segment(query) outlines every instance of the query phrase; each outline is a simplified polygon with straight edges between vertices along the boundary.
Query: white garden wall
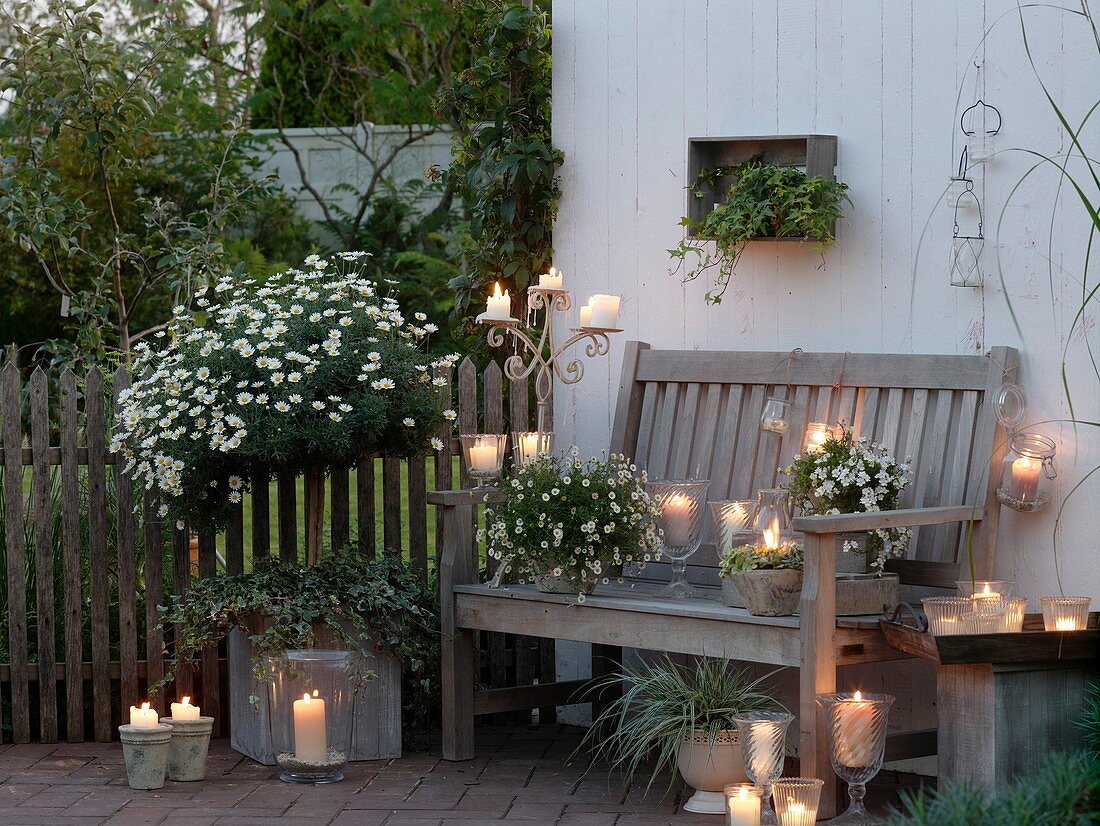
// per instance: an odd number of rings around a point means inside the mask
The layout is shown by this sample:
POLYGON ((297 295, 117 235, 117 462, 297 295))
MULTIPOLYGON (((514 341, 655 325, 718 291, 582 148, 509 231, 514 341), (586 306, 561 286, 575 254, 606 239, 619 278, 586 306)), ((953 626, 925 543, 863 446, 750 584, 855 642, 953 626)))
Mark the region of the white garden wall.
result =
MULTIPOLYGON (((662 348, 982 353, 995 344, 1017 345, 1023 354, 1020 380, 1031 396, 1031 421, 1061 443, 1054 506, 1039 515, 1002 515, 997 575, 1018 580, 1023 593, 1033 597, 1059 591, 1053 548, 1057 505, 1100 459, 1100 430, 1057 423, 1070 414, 1059 376, 1064 352, 1078 418, 1100 420, 1100 381, 1092 372, 1081 334, 1066 338, 1080 299, 1087 224, 1082 209, 1049 169, 1028 179, 1006 206, 1008 195, 1036 158, 1023 152, 1003 151, 976 177, 986 212, 985 289, 953 289, 947 280, 952 217, 940 198, 961 150, 958 114, 980 94, 1005 116, 997 148, 1022 147, 1054 155, 1069 147, 1026 59, 1014 0, 926 0, 915 4, 872 0, 554 0, 554 140, 566 155, 555 259, 576 294, 622 293, 624 328, 609 359, 588 361, 585 381, 559 394, 556 430, 591 453, 607 446, 623 341, 636 337, 662 348), (839 135, 838 178, 850 184, 853 204, 838 230, 840 243, 824 260, 795 244, 757 243, 747 251, 722 306, 704 305, 705 283, 682 284, 668 274, 668 252, 682 237, 688 137, 806 133, 839 135), (1023 334, 1016 333, 1005 295, 1015 308, 1023 334), (1054 203, 1060 204, 1052 243, 1048 239, 1054 203)), ((1032 53, 1052 94, 1078 122, 1100 90, 1100 61, 1081 18, 1047 9, 1025 11, 1032 53)), ((1062 516, 1057 555, 1065 591, 1100 597, 1095 514, 1100 504, 1100 474, 1072 496, 1062 516)))

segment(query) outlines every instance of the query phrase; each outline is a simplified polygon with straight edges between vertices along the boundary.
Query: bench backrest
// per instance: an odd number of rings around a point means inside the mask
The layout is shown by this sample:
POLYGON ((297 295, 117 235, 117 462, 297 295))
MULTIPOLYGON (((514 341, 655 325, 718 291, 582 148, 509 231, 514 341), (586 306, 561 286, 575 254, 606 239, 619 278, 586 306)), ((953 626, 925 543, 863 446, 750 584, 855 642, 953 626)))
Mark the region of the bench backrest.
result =
MULTIPOLYGON (((999 347, 984 356, 654 350, 641 341, 627 343, 611 442, 611 451, 628 455, 653 478, 710 478, 710 500, 755 498, 755 492, 786 480, 779 472, 798 451, 808 422, 844 423, 860 435, 885 444, 895 457, 911 459, 914 477, 899 506, 975 505, 985 508, 985 519, 974 528, 971 540, 980 577, 991 577, 998 508, 993 492, 1008 437, 991 410, 995 392, 1005 380, 1013 380, 1019 354, 1012 348, 999 347), (760 419, 765 399, 773 394, 793 399, 790 432, 783 437, 761 430, 760 419)), ((953 587, 966 556, 967 529, 957 525, 917 528, 907 559, 888 564, 907 584, 953 587)), ((710 543, 688 560, 693 580, 716 583, 716 554, 710 543)), ((662 570, 649 565, 644 576, 662 576, 662 570)))

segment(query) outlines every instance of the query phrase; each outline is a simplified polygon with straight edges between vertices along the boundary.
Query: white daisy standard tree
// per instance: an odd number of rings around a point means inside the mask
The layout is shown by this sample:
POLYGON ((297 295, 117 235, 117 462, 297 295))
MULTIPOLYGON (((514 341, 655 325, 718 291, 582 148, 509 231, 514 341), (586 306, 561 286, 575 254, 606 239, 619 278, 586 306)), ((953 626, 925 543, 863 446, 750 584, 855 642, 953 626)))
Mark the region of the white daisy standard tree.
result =
POLYGON ((409 458, 445 446, 436 435, 444 422, 457 416, 445 406, 446 377, 457 356, 431 360, 422 346, 434 328, 422 313, 406 319, 389 284, 380 285, 362 275, 362 253, 346 252, 327 259, 311 255, 303 270, 292 269, 265 282, 222 280, 194 300, 195 311, 178 307, 159 347, 139 347, 133 386, 122 393, 112 448, 124 455, 127 472, 161 497, 161 515, 175 520, 178 528, 221 529, 251 481, 280 473, 306 473, 306 496, 314 518, 307 524, 307 561, 320 559, 324 472, 354 465, 364 454, 376 451, 409 458))

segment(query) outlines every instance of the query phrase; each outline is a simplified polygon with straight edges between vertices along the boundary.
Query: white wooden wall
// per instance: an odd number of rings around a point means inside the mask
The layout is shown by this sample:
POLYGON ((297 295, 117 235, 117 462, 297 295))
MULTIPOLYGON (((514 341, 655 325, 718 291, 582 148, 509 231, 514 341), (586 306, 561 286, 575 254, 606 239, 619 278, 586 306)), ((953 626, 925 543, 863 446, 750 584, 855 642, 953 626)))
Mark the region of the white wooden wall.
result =
MULTIPOLYGON (((1035 159, 1019 151, 1004 151, 976 177, 986 212, 985 289, 952 288, 948 280, 951 216, 940 198, 961 150, 958 115, 977 95, 975 60, 983 64, 981 95, 1004 112, 998 148, 1024 147, 1055 155, 1068 147, 1024 54, 1015 0, 924 0, 919 3, 841 0, 554 0, 554 141, 566 153, 561 210, 555 232, 556 262, 582 300, 595 291, 623 294, 623 339, 640 337, 657 347, 948 353, 981 353, 996 343, 1021 347, 1032 422, 1061 443, 1055 505, 1039 516, 1006 513, 1001 522, 999 574, 1019 580, 1022 592, 1034 598, 1058 591, 1053 548, 1056 506, 1089 469, 1100 463, 1100 429, 1058 424, 1069 412, 1059 373, 1065 348, 1077 417, 1100 421, 1100 380, 1092 373, 1081 336, 1066 337, 1080 298, 1087 225, 1080 206, 1064 192, 1059 203, 1051 170, 1029 179, 1006 206, 1006 197, 1035 159), (839 136, 838 177, 850 185, 853 204, 839 228, 840 243, 824 260, 792 244, 757 243, 747 251, 721 307, 704 305, 705 283, 682 284, 668 274, 667 251, 681 239, 688 136, 831 133, 839 136), (1021 321, 1022 338, 1011 323, 1006 294, 1021 321), (1050 216, 1058 201, 1058 225, 1048 247, 1050 216)), ((1053 95, 1079 120, 1100 89, 1100 61, 1082 19, 1044 8, 1025 11, 1037 66, 1053 95)), ((589 361, 587 377, 557 405, 559 434, 593 452, 607 446, 622 348, 617 342, 610 360, 589 361)), ((1066 592, 1100 597, 1095 514, 1100 502, 1100 474, 1076 493, 1063 513, 1057 556, 1066 592)))

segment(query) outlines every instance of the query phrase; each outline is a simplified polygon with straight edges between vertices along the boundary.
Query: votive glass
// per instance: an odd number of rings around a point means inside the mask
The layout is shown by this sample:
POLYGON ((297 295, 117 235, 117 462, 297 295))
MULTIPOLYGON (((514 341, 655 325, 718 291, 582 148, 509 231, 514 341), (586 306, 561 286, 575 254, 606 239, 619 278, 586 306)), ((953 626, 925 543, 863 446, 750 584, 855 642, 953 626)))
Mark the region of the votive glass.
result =
POLYGON ((761 826, 776 826, 778 820, 769 800, 772 794, 772 783, 782 775, 787 730, 794 716, 784 712, 753 712, 743 715, 738 715, 734 719, 738 727, 746 774, 750 780, 762 789, 760 820, 761 826))
POLYGON ((930 633, 937 636, 953 635, 969 633, 965 621, 973 612, 973 600, 969 597, 955 597, 938 596, 922 598, 921 602, 928 621, 930 633))
POLYGON ((676 598, 691 598, 697 596, 697 592, 688 582, 686 576, 686 560, 700 548, 703 521, 702 516, 710 484, 710 480, 663 480, 646 483, 647 491, 662 511, 658 521, 662 542, 662 554, 670 559, 671 577, 670 584, 660 591, 658 595, 676 598))
POLYGON ((816 778, 779 778, 773 785, 776 812, 778 816, 779 826, 815 826, 823 780, 816 778))
POLYGON ((827 440, 839 438, 841 432, 839 427, 819 422, 815 422, 807 425, 801 448, 803 453, 816 453, 821 451, 822 447, 827 440))
POLYGON ((720 557, 731 549, 734 534, 745 529, 752 515, 756 504, 755 500, 724 500, 709 502, 714 531, 716 549, 720 557))
POLYGON ((726 826, 763 826, 761 815, 762 798, 764 791, 761 787, 745 783, 726 785, 723 790, 726 806, 726 826))
POLYGON ((460 439, 468 475, 478 482, 477 489, 489 487, 492 481, 500 476, 504 458, 507 439, 506 434, 460 434, 460 439))
POLYGON ((1002 631, 1006 633, 1014 633, 1021 632, 1028 601, 1026 598, 1014 598, 1004 600, 1005 606, 1005 610, 1002 618, 1003 622, 1002 631))
POLYGON ((541 455, 548 455, 552 452, 554 433, 549 431, 517 431, 512 433, 512 445, 513 459, 516 467, 523 467, 537 458, 541 455))
POLYGON ((1088 625, 1088 619, 1091 597, 1052 597, 1040 598, 1045 629, 1049 631, 1064 631, 1085 630, 1088 625))
POLYGON ((1014 581, 1002 580, 974 580, 967 579, 956 581, 959 597, 971 597, 975 599, 987 599, 1006 598, 1014 596, 1016 584, 1014 581))
POLYGON ((854 693, 836 693, 819 695, 816 699, 826 716, 826 726, 832 767, 840 778, 848 783, 850 805, 847 811, 829 822, 838 826, 868 826, 873 822, 863 803, 867 783, 879 773, 883 762, 889 710, 895 698, 885 694, 863 694, 858 691, 854 693))

